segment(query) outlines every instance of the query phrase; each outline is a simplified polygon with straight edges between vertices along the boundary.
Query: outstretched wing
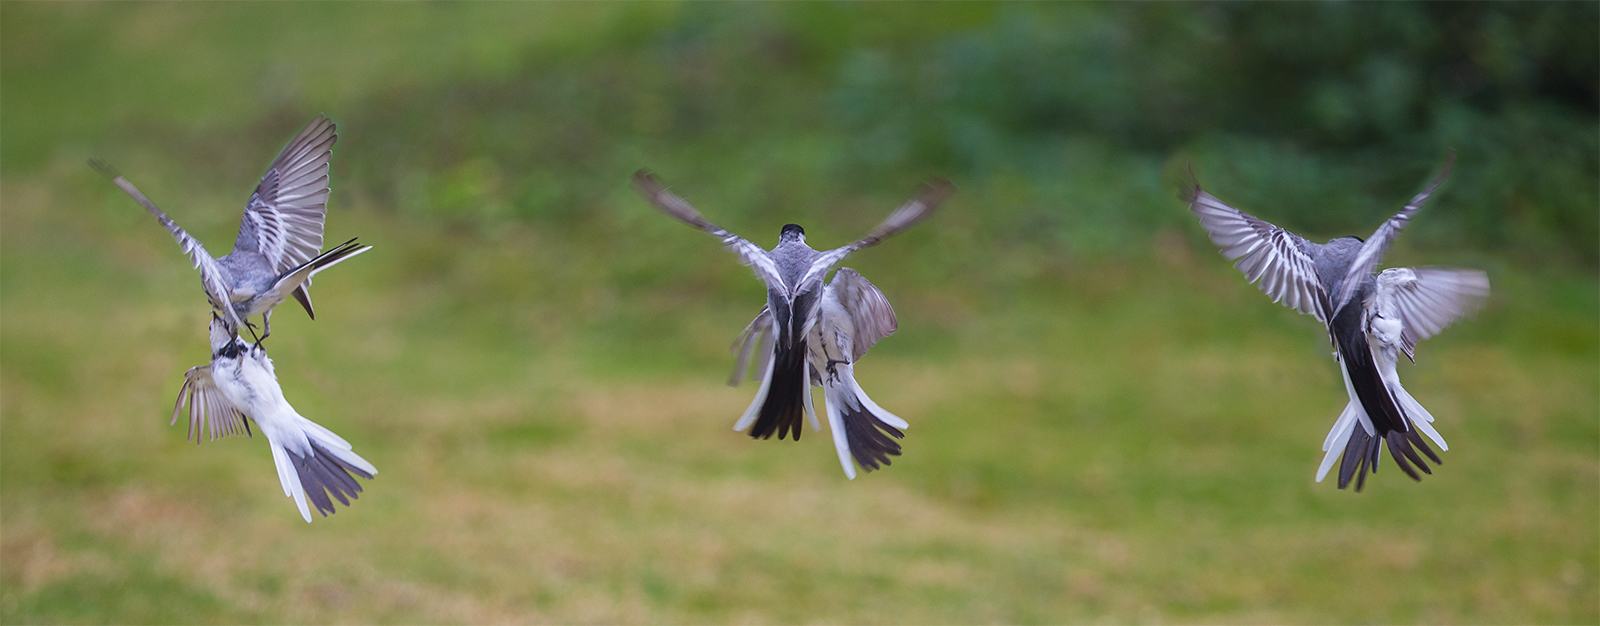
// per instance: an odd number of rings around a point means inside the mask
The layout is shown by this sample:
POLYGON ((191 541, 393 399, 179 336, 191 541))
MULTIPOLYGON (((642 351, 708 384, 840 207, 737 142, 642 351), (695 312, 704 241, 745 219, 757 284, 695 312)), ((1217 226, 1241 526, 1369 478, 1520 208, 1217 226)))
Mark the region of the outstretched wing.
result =
POLYGON ((736 387, 741 384, 750 367, 752 355, 759 358, 756 362, 758 368, 753 374, 753 379, 764 379, 771 363, 768 357, 773 353, 776 325, 769 307, 765 305, 748 326, 743 330, 730 347, 737 357, 736 364, 728 382, 729 386, 736 387))
POLYGON ((309 261, 321 251, 327 202, 330 194, 328 179, 332 147, 337 139, 335 124, 326 117, 320 115, 296 135, 272 162, 248 202, 234 249, 258 252, 272 264, 273 270, 280 273, 309 261))
POLYGON ((855 251, 876 245, 886 238, 903 231, 927 219, 957 189, 953 183, 943 179, 933 179, 923 184, 916 195, 893 213, 863 238, 848 245, 821 253, 813 261, 807 272, 796 285, 796 293, 820 280, 838 263, 855 251))
POLYGON ((739 256, 741 263, 751 267, 758 277, 771 288, 776 289, 783 293, 789 293, 789 287, 783 279, 768 251, 710 222, 682 198, 670 192, 653 173, 641 169, 633 176, 633 184, 640 194, 655 207, 672 217, 721 239, 725 247, 739 256))
POLYGON ((1375 296, 1380 302, 1391 297, 1402 323, 1402 346, 1406 355, 1414 360, 1414 348, 1417 342, 1435 335, 1458 320, 1473 314, 1486 303, 1489 292, 1489 281, 1484 271, 1438 268, 1391 268, 1379 274, 1375 296))
POLYGON ((897 319, 891 306, 883 294, 875 286, 853 269, 841 268, 834 275, 828 287, 833 290, 841 305, 849 314, 853 322, 853 339, 852 362, 859 361, 871 347, 897 330, 897 319))
POLYGON ((1275 302, 1279 302, 1304 314, 1309 314, 1324 322, 1329 319, 1327 294, 1319 282, 1312 260, 1308 253, 1313 244, 1290 232, 1223 203, 1200 187, 1196 181, 1180 196, 1190 204, 1190 209, 1200 220, 1209 237, 1246 277, 1249 282, 1254 283, 1275 302))
POLYGON ((185 380, 179 392, 170 425, 175 425, 179 418, 184 412, 184 406, 188 405, 189 426, 188 439, 199 445, 203 431, 211 441, 242 433, 251 435, 244 415, 225 398, 213 382, 211 365, 192 367, 185 374, 185 380))
POLYGON ((1364 242, 1340 283, 1333 310, 1335 316, 1350 301, 1365 278, 1371 275, 1392 243, 1414 214, 1446 179, 1451 171, 1455 155, 1452 149, 1448 154, 1440 173, 1423 191, 1414 196, 1408 204, 1376 230, 1373 235, 1364 242))
POLYGON ((236 332, 242 324, 232 306, 226 270, 222 268, 200 243, 180 227, 165 213, 136 188, 133 184, 114 170, 109 164, 96 159, 89 162, 90 166, 103 175, 136 200, 168 230, 201 273, 203 288, 212 307, 224 316, 230 332, 236 332))

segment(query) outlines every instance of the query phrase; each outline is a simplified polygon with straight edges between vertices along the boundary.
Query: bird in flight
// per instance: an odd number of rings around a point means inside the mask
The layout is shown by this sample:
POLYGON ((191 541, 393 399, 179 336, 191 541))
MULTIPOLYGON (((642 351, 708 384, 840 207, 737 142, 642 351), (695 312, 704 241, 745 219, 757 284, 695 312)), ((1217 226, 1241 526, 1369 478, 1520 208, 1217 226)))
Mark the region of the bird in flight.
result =
POLYGON ((262 315, 263 328, 257 343, 269 336, 272 309, 292 295, 314 320, 314 311, 308 290, 314 274, 371 248, 355 244, 353 239, 327 253, 321 253, 329 189, 328 178, 331 149, 337 138, 334 122, 321 115, 300 131, 273 161, 248 201, 232 252, 217 259, 132 184, 103 161, 93 160, 89 164, 136 200, 168 230, 201 272, 202 284, 209 302, 234 334, 243 325, 255 330, 248 318, 262 315))
POLYGON ((1376 473, 1382 447, 1386 447, 1398 467, 1415 481, 1432 472, 1424 458, 1436 465, 1443 463, 1419 432, 1445 450, 1449 447, 1432 425, 1434 418, 1401 386, 1395 366, 1401 353, 1414 360, 1414 345, 1483 307, 1490 289, 1486 273, 1476 270, 1440 268, 1392 268, 1372 275, 1394 239, 1448 176, 1455 158, 1452 150, 1435 180, 1368 238, 1341 237, 1320 245, 1221 202, 1194 182, 1181 195, 1222 254, 1274 301, 1314 317, 1327 326, 1350 400, 1323 443, 1325 455, 1315 478, 1319 483, 1342 455, 1337 486, 1344 490, 1353 479, 1359 492, 1369 471, 1376 473))
MULTIPOLYGON (((825 408, 840 463, 848 478, 853 479, 857 476, 852 459, 866 472, 891 464, 890 456, 900 456, 901 449, 896 439, 903 438, 902 430, 910 426, 905 420, 883 409, 868 396, 853 376, 854 366, 870 347, 897 330, 897 319, 887 300, 877 288, 852 268, 840 268, 824 287, 813 321, 805 334, 808 346, 807 360, 812 385, 824 387, 825 408)), ((764 308, 739 336, 731 348, 738 358, 729 386, 738 386, 748 368, 752 354, 772 355, 774 350, 773 333, 775 328, 769 308, 764 308)), ((765 380, 771 360, 760 361, 758 376, 765 380)), ((808 406, 806 415, 814 431, 819 429, 813 409, 808 406)), ((750 423, 744 422, 734 427, 742 431, 750 423)))
POLYGON ((812 382, 824 387, 837 450, 847 475, 854 478, 850 455, 870 471, 900 452, 899 445, 883 433, 899 438, 906 422, 875 405, 853 380, 853 364, 870 346, 896 329, 893 311, 874 285, 847 268, 839 271, 830 283, 823 280, 850 253, 873 245, 926 219, 956 188, 946 180, 931 180, 911 199, 860 240, 832 250, 816 251, 806 244, 804 228, 793 223, 782 227, 778 243, 770 252, 708 221, 686 201, 671 192, 653 174, 642 170, 635 174, 633 183, 643 197, 662 212, 716 237, 764 282, 768 291, 767 304, 734 344, 740 361, 730 382, 737 385, 753 354, 758 360, 762 382, 755 398, 733 428, 758 439, 800 437, 803 417, 819 431, 809 387, 812 382))
POLYGON ((333 498, 347 507, 363 489, 352 475, 371 480, 378 470, 352 450, 351 444, 330 430, 298 414, 284 397, 271 360, 260 346, 244 342, 214 313, 210 327, 211 363, 188 369, 173 412, 173 424, 188 410, 189 438, 199 444, 203 433, 213 440, 241 433, 252 434, 246 418, 254 422, 267 439, 284 494, 294 500, 305 522, 311 522, 308 499, 324 517, 335 512, 333 498))

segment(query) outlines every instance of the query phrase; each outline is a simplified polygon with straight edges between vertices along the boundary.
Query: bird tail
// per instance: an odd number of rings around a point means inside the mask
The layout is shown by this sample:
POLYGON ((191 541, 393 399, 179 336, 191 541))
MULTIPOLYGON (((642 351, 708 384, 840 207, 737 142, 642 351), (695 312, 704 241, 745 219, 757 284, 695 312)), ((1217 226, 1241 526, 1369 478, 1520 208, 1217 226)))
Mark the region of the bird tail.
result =
MULTIPOLYGON (((1352 400, 1348 403, 1326 438, 1321 449, 1326 452, 1316 475, 1316 482, 1321 483, 1335 462, 1341 455, 1353 434, 1357 430, 1361 430, 1365 434, 1367 430, 1359 425, 1364 414, 1359 401, 1352 400)), ((1341 489, 1348 483, 1348 479, 1341 478, 1341 489)))
POLYGON ((314 310, 308 290, 316 274, 343 261, 370 250, 373 246, 356 244, 356 237, 324 252, 284 274, 297 284, 291 294, 307 312, 309 317, 314 320, 314 310))
POLYGON ((1376 428, 1352 380, 1352 375, 1341 353, 1340 363, 1350 400, 1326 438, 1323 447, 1325 455, 1315 479, 1320 483, 1332 466, 1334 458, 1342 454, 1338 487, 1345 490, 1354 478, 1357 492, 1362 491, 1367 472, 1376 473, 1382 447, 1386 447, 1399 468, 1414 480, 1421 480, 1416 470, 1432 475, 1431 469, 1423 459, 1424 455, 1436 465, 1442 465, 1442 461, 1418 434, 1419 429, 1444 446, 1443 440, 1431 426, 1432 417, 1397 382, 1384 381, 1377 367, 1370 363, 1354 375, 1378 379, 1377 389, 1387 397, 1401 417, 1400 424, 1390 424, 1384 419, 1383 428, 1376 428))
POLYGON ((1341 465, 1340 488, 1346 488, 1352 475, 1357 477, 1357 492, 1363 488, 1366 471, 1377 472, 1379 441, 1387 445, 1390 455, 1403 472, 1414 480, 1420 481, 1419 468, 1423 474, 1431 474, 1431 468, 1421 459, 1424 454, 1435 464, 1443 463, 1411 425, 1424 420, 1409 418, 1405 405, 1395 391, 1399 379, 1385 375, 1384 360, 1376 356, 1363 334, 1346 341, 1337 341, 1340 364, 1352 401, 1361 407, 1358 417, 1364 416, 1362 432, 1352 434, 1348 440, 1341 465), (1387 379, 1393 379, 1396 384, 1392 385, 1387 379))
POLYGON ((768 439, 775 433, 783 440, 791 433, 796 441, 800 438, 802 415, 815 412, 810 407, 810 394, 806 371, 806 351, 803 341, 793 345, 784 345, 780 340, 770 359, 762 384, 750 406, 733 428, 739 431, 749 428, 751 438, 768 439))
POLYGON ((1376 473, 1381 451, 1380 442, 1385 445, 1401 470, 1416 481, 1421 477, 1411 468, 1413 464, 1427 474, 1433 473, 1417 453, 1418 449, 1438 466, 1443 463, 1415 430, 1391 430, 1381 436, 1375 436, 1358 425, 1357 416, 1364 412, 1358 402, 1350 402, 1336 423, 1324 443, 1325 456, 1317 472, 1316 481, 1321 482, 1332 467, 1334 460, 1343 457, 1340 467, 1338 487, 1345 490, 1354 478, 1357 492, 1362 491, 1367 472, 1376 473))
POLYGON ((1375 474, 1380 456, 1379 439, 1371 435, 1364 429, 1353 429, 1343 452, 1338 487, 1344 490, 1354 477, 1356 484, 1355 491, 1360 492, 1364 487, 1364 481, 1369 469, 1375 474))
POLYGON ((1447 443, 1432 425, 1434 417, 1414 399, 1397 381, 1390 385, 1389 389, 1396 399, 1398 404, 1410 423, 1436 443, 1445 451, 1449 450, 1447 443))
MULTIPOLYGON (((1345 365, 1342 353, 1336 353, 1349 401, 1326 438, 1323 447, 1325 455, 1317 473, 1316 481, 1321 482, 1336 460, 1344 453, 1356 430, 1360 430, 1364 436, 1369 437, 1376 434, 1371 418, 1366 412, 1352 381, 1349 369, 1345 365)), ((1350 479, 1345 466, 1341 466, 1340 489, 1346 488, 1350 479)), ((1355 461, 1355 455, 1346 455, 1346 465, 1355 461)))
POLYGON ((1399 354, 1391 347, 1383 351, 1377 359, 1380 377, 1396 405, 1408 423, 1437 443, 1442 450, 1449 450, 1447 443, 1432 425, 1435 418, 1406 391, 1400 382, 1396 369, 1399 354))
POLYGON ((346 506, 363 490, 350 474, 371 480, 377 472, 374 466, 353 452, 350 444, 333 432, 297 414, 292 414, 283 420, 287 425, 270 428, 258 422, 268 439, 279 478, 286 496, 293 498, 303 518, 309 523, 311 518, 308 506, 308 499, 324 517, 334 513, 333 498, 346 506))
POLYGON ((853 480, 856 476, 851 457, 865 471, 869 472, 891 464, 890 456, 901 456, 901 447, 896 440, 904 437, 901 430, 910 427, 906 421, 883 409, 868 397, 854 378, 852 364, 835 363, 833 373, 823 373, 827 416, 839 460, 847 477, 853 480))

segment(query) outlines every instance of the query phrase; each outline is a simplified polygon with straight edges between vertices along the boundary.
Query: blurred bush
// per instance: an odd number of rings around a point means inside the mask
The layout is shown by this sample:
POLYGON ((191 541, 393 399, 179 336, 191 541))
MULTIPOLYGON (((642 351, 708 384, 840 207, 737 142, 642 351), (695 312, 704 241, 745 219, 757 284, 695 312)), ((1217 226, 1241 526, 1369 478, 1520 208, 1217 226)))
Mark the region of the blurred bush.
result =
POLYGON ((939 171, 971 184, 1019 177, 1035 184, 1013 207, 987 206, 985 228, 1039 237, 1039 226, 1054 227, 1076 252, 1109 253, 1184 216, 1123 197, 1086 200, 1062 184, 1093 171, 1095 190, 1123 186, 1135 198, 1169 197, 1185 162, 1224 198, 1280 222, 1328 236, 1366 232, 1419 188, 1451 147, 1461 161, 1440 205, 1417 231, 1420 242, 1509 252, 1527 262, 1597 265, 1600 218, 1596 4, 1416 3, 1411 4, 1108 4, 909 7, 805 5, 722 10, 691 5, 674 14, 651 14, 648 27, 625 19, 581 49, 547 47, 530 51, 513 75, 435 89, 395 91, 361 112, 371 158, 353 158, 371 192, 390 207, 417 207, 463 223, 506 218, 571 221, 616 191, 621 176, 640 164, 717 174, 739 196, 726 210, 794 210, 768 202, 784 167, 837 177, 842 192, 885 183, 872 177, 939 171), (677 162, 640 162, 670 154, 677 162), (443 187, 419 194, 416 184, 443 187))
POLYGON ((1005 12, 984 29, 943 37, 899 51, 857 50, 842 63, 838 108, 855 129, 861 156, 892 160, 916 153, 934 165, 969 170, 1020 166, 1074 136, 1090 136, 1136 152, 1190 151, 1202 172, 1231 167, 1251 184, 1223 194, 1274 206, 1273 215, 1323 232, 1354 228, 1396 209, 1449 147, 1461 152, 1465 166, 1452 182, 1450 208, 1429 214, 1479 245, 1550 254, 1550 247, 1593 266, 1597 236, 1597 74, 1596 6, 1551 4, 1296 4, 1276 5, 1086 5, 1005 12), (1381 191, 1357 222, 1327 208, 1362 189, 1381 191), (1317 194, 1293 203, 1292 188, 1317 194), (1518 219, 1536 226, 1518 230, 1518 219))
POLYGON ((864 227, 872 221, 849 199, 895 202, 878 196, 937 172, 954 178, 983 209, 971 227, 981 242, 1028 240, 1073 257, 1127 254, 1168 226, 1199 237, 1171 197, 1188 163, 1221 198, 1319 238, 1367 232, 1422 186, 1450 147, 1460 154, 1458 169, 1434 209, 1407 236, 1407 245, 1511 254, 1522 264, 1600 267, 1600 86, 1600 9, 1594 3, 976 4, 691 5, 407 5, 377 18, 359 7, 205 6, 180 11, 159 5, 5 8, 4 170, 36 168, 60 142, 150 146, 154 136, 191 141, 194 162, 210 163, 243 138, 272 146, 312 110, 327 110, 361 140, 341 143, 336 184, 397 212, 488 236, 515 222, 582 230, 616 218, 615 204, 632 201, 624 181, 636 167, 653 167, 735 228, 748 216, 864 227))

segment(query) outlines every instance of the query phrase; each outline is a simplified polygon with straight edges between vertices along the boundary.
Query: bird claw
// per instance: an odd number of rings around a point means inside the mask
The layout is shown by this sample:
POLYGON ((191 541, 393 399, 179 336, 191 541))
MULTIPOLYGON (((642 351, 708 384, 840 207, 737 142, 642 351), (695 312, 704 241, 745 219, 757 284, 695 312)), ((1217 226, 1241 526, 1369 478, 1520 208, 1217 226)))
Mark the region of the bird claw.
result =
POLYGON ((848 364, 848 361, 829 359, 826 364, 827 375, 835 383, 840 382, 840 378, 838 374, 836 364, 848 364))

